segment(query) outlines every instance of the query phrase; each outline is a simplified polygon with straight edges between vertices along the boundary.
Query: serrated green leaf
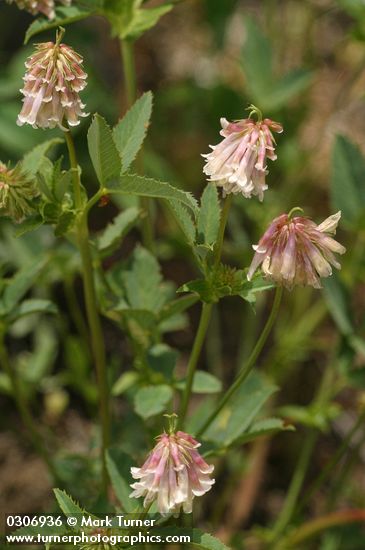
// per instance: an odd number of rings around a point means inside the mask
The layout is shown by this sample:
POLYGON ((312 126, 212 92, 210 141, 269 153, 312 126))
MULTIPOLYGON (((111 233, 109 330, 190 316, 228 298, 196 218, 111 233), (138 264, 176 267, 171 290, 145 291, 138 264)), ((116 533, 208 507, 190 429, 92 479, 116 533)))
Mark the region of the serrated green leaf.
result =
POLYGON ((72 23, 89 17, 91 12, 83 10, 75 6, 70 6, 66 7, 59 7, 56 11, 56 18, 51 20, 43 18, 37 19, 29 26, 25 35, 24 44, 27 44, 30 39, 37 34, 62 26, 66 26, 72 23))
POLYGON ((277 387, 262 376, 254 371, 241 386, 233 397, 222 410, 206 432, 204 438, 220 445, 228 446, 235 440, 245 433, 255 417, 269 397, 277 390, 277 387))
POLYGON ((114 251, 116 247, 119 247, 124 237, 138 220, 140 215, 140 210, 134 207, 131 207, 117 215, 112 222, 105 228, 103 232, 98 238, 98 248, 100 253, 110 253, 114 251))
POLYGON ((173 392, 170 386, 163 384, 161 385, 148 386, 140 389, 136 394, 134 400, 134 406, 136 413, 144 419, 150 418, 150 417, 165 411, 168 404, 173 396, 173 392))
POLYGON ((92 122, 89 128, 87 136, 89 152, 92 162, 100 184, 103 187, 113 182, 117 182, 121 169, 121 159, 113 139, 112 131, 106 122, 104 118, 97 114, 95 114, 92 122))
POLYGON ((140 9, 136 10, 135 16, 132 21, 128 30, 126 37, 131 39, 135 39, 142 35, 146 31, 153 27, 158 22, 161 17, 169 12, 173 7, 172 3, 168 3, 163 5, 152 8, 144 9, 140 9))
POLYGON ((172 9, 173 5, 170 3, 152 8, 144 9, 140 8, 141 2, 133 0, 105 0, 103 12, 109 20, 112 26, 113 34, 117 36, 121 39, 130 40, 134 40, 140 36, 144 32, 154 26, 162 16, 172 9))
MULTIPOLYGON (((219 393, 222 389, 222 383, 218 378, 211 374, 205 371, 197 370, 194 375, 192 390, 194 393, 207 394, 219 393)), ((181 380, 175 385, 179 389, 184 389, 186 384, 186 380, 181 380)))
POLYGON ((204 244, 209 247, 213 245, 216 241, 218 236, 220 221, 220 214, 221 216, 217 187, 214 185, 208 183, 203 193, 201 200, 201 205, 197 221, 198 241, 200 244, 204 244))
POLYGON ((65 491, 55 488, 53 491, 55 495, 57 501, 60 508, 67 518, 69 515, 78 519, 78 525, 72 527, 75 531, 79 530, 81 519, 85 514, 85 510, 82 509, 65 491))
POLYGON ((28 153, 24 156, 21 162, 23 169, 29 174, 33 176, 38 172, 46 155, 51 149, 57 145, 62 144, 64 140, 60 138, 54 138, 38 145, 34 148, 28 153))
POLYGON ((162 286, 162 278, 159 264, 153 255, 148 251, 141 247, 137 247, 133 254, 133 259, 131 269, 123 274, 123 280, 125 288, 127 300, 131 307, 135 309, 141 309, 153 312, 158 312, 162 307, 166 300, 166 295, 162 286))
POLYGON ((37 313, 52 314, 56 314, 58 310, 56 305, 49 300, 41 299, 30 299, 24 301, 17 307, 12 311, 9 321, 13 322, 18 319, 25 316, 37 313))
POLYGON ((129 496, 132 491, 130 484, 131 479, 130 468, 133 464, 129 456, 122 452, 111 449, 106 454, 106 462, 109 475, 113 489, 125 512, 130 513, 136 513, 141 507, 139 501, 134 498, 130 498, 129 496))
POLYGON ((148 178, 132 174, 125 174, 120 177, 118 182, 113 183, 107 187, 107 192, 111 194, 121 194, 141 196, 164 199, 172 202, 176 201, 180 202, 191 209, 195 215, 198 211, 198 207, 195 198, 189 193, 176 188, 169 184, 150 178, 148 178))
POLYGON ((194 244, 196 240, 196 227, 192 217, 188 210, 179 202, 171 202, 171 208, 177 221, 187 240, 190 245, 194 244))
POLYGON ((336 210, 341 210, 342 214, 342 219, 351 224, 355 224, 365 209, 365 188, 364 184, 365 160, 357 146, 352 143, 345 137, 338 135, 333 146, 332 159, 331 194, 332 207, 336 210))
POLYGON ((113 135, 116 146, 120 154, 122 161, 122 173, 126 172, 136 156, 145 138, 147 131, 152 111, 152 107, 153 97, 151 92, 147 92, 138 99, 131 108, 113 129, 113 135))

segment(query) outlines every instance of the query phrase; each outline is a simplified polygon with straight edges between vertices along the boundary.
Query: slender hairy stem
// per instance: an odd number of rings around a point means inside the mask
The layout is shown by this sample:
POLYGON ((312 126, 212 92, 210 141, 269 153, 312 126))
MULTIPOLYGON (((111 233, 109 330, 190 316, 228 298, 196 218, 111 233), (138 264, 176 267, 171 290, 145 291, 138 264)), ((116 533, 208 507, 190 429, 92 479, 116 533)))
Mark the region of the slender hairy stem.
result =
POLYGON ((22 420, 27 430, 27 435, 30 442, 48 467, 49 471, 55 480, 57 480, 58 476, 52 461, 43 443, 42 437, 39 433, 34 419, 33 418, 16 372, 12 365, 11 366, 5 345, 5 335, 3 330, 0 330, 0 361, 1 367, 8 377, 11 383, 12 393, 22 420))
POLYGON ((212 311, 212 304, 203 303, 199 325, 187 368, 187 377, 185 389, 182 398, 179 413, 179 422, 182 427, 188 407, 189 402, 192 389, 193 381, 196 368, 204 342, 212 311))
POLYGON ((129 40, 121 40, 120 43, 121 51, 123 62, 123 67, 127 98, 128 106, 129 107, 135 102, 137 94, 137 88, 135 67, 134 50, 134 45, 133 41, 129 40))
MULTIPOLYGON (((137 83, 135 67, 134 46, 134 42, 130 40, 120 40, 121 56, 122 54, 124 76, 126 91, 128 108, 130 108, 137 99, 137 83)), ((142 219, 142 234, 144 246, 149 250, 153 250, 154 233, 150 206, 150 202, 147 197, 141 197, 140 201, 142 207, 146 214, 142 219)), ((137 156, 138 170, 141 174, 143 171, 142 160, 141 153, 137 156)))
POLYGON ((225 198, 221 216, 220 226, 219 230, 218 237, 215 249, 215 253, 214 268, 217 268, 221 259, 222 250, 223 246, 225 229, 232 200, 233 195, 231 193, 225 198))
MULTIPOLYGON (((212 304, 203 303, 199 325, 188 364, 187 371, 187 380, 180 406, 178 423, 180 428, 183 427, 184 422, 188 407, 193 385, 194 376, 196 368, 204 342, 211 316, 212 310, 212 304)), ((219 230, 217 245, 214 252, 214 270, 218 267, 221 257, 223 245, 225 229, 227 221, 229 209, 231 204, 231 194, 224 201, 219 230)))
POLYGON ((258 357, 262 350, 266 342, 278 313, 283 292, 282 287, 277 287, 275 293, 273 304, 271 311, 264 328, 252 352, 237 377, 235 381, 225 394, 214 411, 209 417, 197 434, 197 437, 201 437, 205 432, 226 404, 241 385, 244 382, 254 366, 258 357))
MULTIPOLYGON (((82 262, 82 269, 84 288, 84 293, 93 357, 95 362, 99 392, 100 419, 102 434, 102 457, 103 479, 103 490, 106 491, 108 482, 106 463, 106 451, 109 445, 110 429, 109 392, 108 386, 105 349, 101 323, 98 311, 93 269, 92 258, 89 243, 89 234, 87 216, 87 204, 85 212, 80 213, 77 225, 77 239, 82 262)), ((73 178, 73 184, 75 196, 75 205, 78 210, 82 209, 81 187, 80 176, 76 156, 75 149, 70 131, 65 132, 73 178)))

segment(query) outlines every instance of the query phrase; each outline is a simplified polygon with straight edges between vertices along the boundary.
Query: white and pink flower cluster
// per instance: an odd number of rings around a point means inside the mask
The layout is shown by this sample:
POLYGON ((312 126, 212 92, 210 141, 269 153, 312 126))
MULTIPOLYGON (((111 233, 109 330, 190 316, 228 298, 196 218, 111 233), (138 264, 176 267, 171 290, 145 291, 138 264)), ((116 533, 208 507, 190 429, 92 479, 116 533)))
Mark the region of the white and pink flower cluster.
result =
POLYGON ((329 277, 332 273, 331 265, 338 269, 342 268, 333 253, 342 254, 347 250, 331 236, 335 234, 337 226, 341 216, 341 211, 325 219, 320 225, 316 225, 312 220, 302 216, 293 217, 289 214, 283 214, 275 219, 264 234, 257 245, 252 248, 256 251, 247 276, 249 281, 260 264, 264 275, 271 280, 290 289, 296 285, 311 286, 315 288, 321 288, 320 277, 329 277))
MULTIPOLYGON (((206 158, 204 173, 209 176, 210 181, 223 188, 224 194, 232 193, 236 194, 240 193, 245 197, 257 196, 262 202, 267 187, 265 179, 268 172, 266 162, 267 158, 273 160, 277 158, 275 152, 275 142, 272 131, 280 133, 284 130, 280 124, 267 118, 263 120, 256 121, 251 118, 240 120, 233 122, 228 122, 225 118, 221 118, 222 129, 220 133, 224 138, 217 146, 211 146, 212 152, 202 156, 206 158)), ((255 107, 252 112, 258 112, 255 107)))
POLYGON ((86 86, 87 75, 82 68, 82 57, 75 52, 72 48, 60 42, 59 38, 56 43, 50 42, 38 44, 35 53, 29 57, 25 64, 27 71, 24 78, 24 86, 21 91, 24 96, 22 109, 18 117, 18 125, 29 124, 36 128, 53 128, 58 125, 65 130, 63 126, 66 122, 69 126, 75 126, 79 124, 79 117, 88 116, 84 111, 85 106, 81 101, 79 94, 86 86))
MULTIPOLYGON (((27 11, 33 15, 43 14, 50 19, 54 19, 55 15, 55 0, 7 0, 11 3, 14 2, 19 8, 27 11)), ((66 6, 71 5, 71 0, 56 0, 66 6)))
POLYGON ((134 489, 129 497, 144 497, 144 506, 148 507, 153 501, 157 502, 158 511, 162 514, 177 514, 182 508, 185 513, 190 513, 192 509, 192 502, 195 496, 201 496, 210 490, 215 481, 209 476, 213 472, 214 466, 207 464, 196 449, 201 445, 188 434, 181 431, 164 433, 158 437, 156 445, 141 468, 132 468, 131 472, 134 479, 139 480, 130 486, 134 489))

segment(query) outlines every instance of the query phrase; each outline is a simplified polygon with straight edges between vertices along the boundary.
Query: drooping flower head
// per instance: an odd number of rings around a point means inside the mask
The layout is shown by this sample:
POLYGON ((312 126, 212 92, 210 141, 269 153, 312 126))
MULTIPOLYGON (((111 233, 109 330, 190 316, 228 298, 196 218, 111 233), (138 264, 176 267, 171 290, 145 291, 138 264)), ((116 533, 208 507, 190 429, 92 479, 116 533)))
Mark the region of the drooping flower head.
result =
POLYGON ((79 124, 79 117, 88 116, 83 110, 85 106, 80 99, 79 94, 87 85, 87 76, 82 67, 82 58, 70 47, 60 42, 63 34, 63 28, 58 34, 56 43, 51 42, 37 44, 35 53, 29 57, 25 64, 27 71, 24 78, 24 86, 21 91, 24 96, 22 109, 18 117, 17 125, 29 124, 36 128, 53 128, 58 125, 63 129, 64 120, 70 126, 75 126, 79 124))
POLYGON ((71 0, 12 0, 8 0, 9 3, 15 2, 18 7, 27 11, 33 15, 43 14, 50 19, 54 19, 55 15, 55 1, 57 1, 67 6, 71 4, 71 0))
POLYGON ((215 481, 209 477, 215 467, 207 464, 196 449, 201 445, 188 434, 181 431, 172 432, 158 436, 156 445, 141 468, 130 468, 133 478, 139 480, 131 485, 134 490, 129 497, 144 497, 144 506, 148 507, 156 499, 158 511, 162 514, 177 514, 182 508, 185 513, 190 513, 192 509, 192 502, 195 496, 201 496, 208 492, 215 481))
POLYGON ((27 175, 19 163, 12 170, 0 161, 0 213, 7 215, 17 222, 21 221, 27 216, 34 212, 33 200, 39 193, 32 178, 27 175))
POLYGON ((335 257, 334 253, 342 254, 347 250, 332 237, 336 231, 337 226, 341 216, 341 211, 325 219, 318 227, 311 219, 301 216, 292 217, 293 212, 299 209, 295 208, 288 214, 283 214, 275 219, 273 221, 257 245, 253 247, 256 252, 248 272, 247 277, 250 281, 254 273, 260 265, 264 276, 276 283, 291 289, 294 285, 310 286, 321 289, 320 277, 329 277, 332 273, 331 265, 340 270, 341 266, 335 257))
POLYGON ((236 194, 241 193, 245 197, 258 196, 260 201, 263 201, 264 192, 267 188, 265 178, 268 173, 266 159, 276 160, 275 147, 275 140, 272 131, 280 133, 284 130, 280 124, 267 118, 263 119, 260 111, 255 107, 251 105, 249 118, 232 122, 228 122, 225 118, 221 118, 222 129, 220 133, 224 139, 217 145, 211 146, 212 152, 201 156, 206 157, 206 163, 203 170, 205 174, 209 176, 210 181, 223 188, 224 194, 232 193, 236 194), (257 121, 251 118, 254 113, 259 117, 257 121))

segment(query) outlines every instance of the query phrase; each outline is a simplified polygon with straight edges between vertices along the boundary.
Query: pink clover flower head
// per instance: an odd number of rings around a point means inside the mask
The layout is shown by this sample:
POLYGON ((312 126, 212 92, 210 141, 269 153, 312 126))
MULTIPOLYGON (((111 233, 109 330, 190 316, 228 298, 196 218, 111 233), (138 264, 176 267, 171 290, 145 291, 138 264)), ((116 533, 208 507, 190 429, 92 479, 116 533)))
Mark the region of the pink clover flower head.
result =
POLYGON ((129 497, 144 497, 144 507, 148 507, 152 502, 156 500, 158 511, 162 514, 177 514, 182 508, 185 513, 192 513, 192 502, 195 496, 201 496, 210 490, 215 481, 209 476, 213 472, 214 466, 207 464, 197 450, 200 444, 188 434, 181 431, 168 433, 164 433, 157 437, 157 444, 149 454, 146 461, 141 468, 131 468, 132 477, 138 481, 130 485, 134 490, 129 497))
POLYGON ((221 118, 222 129, 219 134, 224 138, 218 145, 211 146, 212 152, 202 155, 206 160, 203 171, 208 176, 210 181, 223 188, 224 195, 231 193, 236 194, 241 193, 246 199, 256 195, 262 202, 264 195, 264 191, 268 188, 265 179, 268 172, 266 163, 267 159, 276 160, 275 147, 275 140, 272 132, 282 133, 282 125, 267 118, 262 120, 260 111, 256 107, 251 106, 250 118, 229 122, 225 118, 221 118), (258 114, 258 122, 251 118, 252 113, 258 114))
POLYGON ((70 126, 77 126, 80 122, 78 118, 88 116, 84 111, 85 106, 81 101, 79 94, 87 85, 87 76, 82 67, 82 58, 70 46, 60 43, 61 33, 59 33, 56 43, 51 42, 38 44, 34 53, 28 59, 25 64, 27 71, 24 78, 24 86, 21 91, 24 96, 22 109, 17 120, 17 125, 29 124, 35 128, 53 128, 58 126, 65 130, 63 126, 64 120, 70 126))
POLYGON ((301 216, 292 217, 291 213, 282 215, 274 219, 260 240, 258 244, 254 246, 255 254, 247 275, 249 281, 260 265, 265 277, 270 280, 289 289, 297 285, 321 288, 320 278, 331 276, 333 266, 337 269, 341 268, 340 264, 335 257, 335 253, 340 254, 345 253, 346 249, 333 238, 342 213, 340 211, 330 216, 318 226, 311 219, 301 216))
MULTIPOLYGON (((44 15, 50 19, 55 19, 55 0, 12 0, 7 0, 11 3, 14 2, 19 8, 25 10, 33 15, 36 15, 40 14, 44 15)), ((68 6, 71 4, 71 0, 56 0, 57 1, 66 6, 68 6)))

